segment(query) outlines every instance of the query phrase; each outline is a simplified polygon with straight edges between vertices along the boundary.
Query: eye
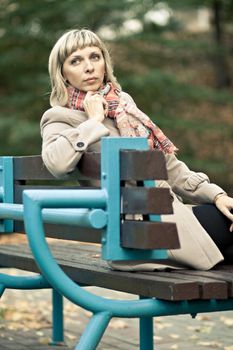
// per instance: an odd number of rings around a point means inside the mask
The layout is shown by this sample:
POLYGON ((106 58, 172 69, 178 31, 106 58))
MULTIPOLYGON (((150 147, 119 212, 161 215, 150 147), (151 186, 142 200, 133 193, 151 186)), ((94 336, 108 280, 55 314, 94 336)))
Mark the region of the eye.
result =
POLYGON ((91 59, 95 61, 98 61, 100 58, 100 54, 96 53, 94 53, 91 55, 91 59))
POLYGON ((81 61, 81 59, 77 57, 73 57, 75 58, 71 59, 70 64, 73 65, 79 64, 81 61))

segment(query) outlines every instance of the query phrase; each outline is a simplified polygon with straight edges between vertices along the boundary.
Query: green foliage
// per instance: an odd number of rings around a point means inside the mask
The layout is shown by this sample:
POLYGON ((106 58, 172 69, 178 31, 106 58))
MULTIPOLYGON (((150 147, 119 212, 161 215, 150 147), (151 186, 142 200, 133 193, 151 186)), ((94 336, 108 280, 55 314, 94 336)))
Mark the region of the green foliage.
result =
MULTIPOLYGON (((144 16, 149 11, 156 9, 159 2, 154 0, 99 0, 95 2, 91 0, 32 0, 0 0, 0 70, 1 74, 0 87, 0 135, 1 139, 0 154, 39 154, 41 145, 39 122, 44 111, 49 108, 50 85, 47 69, 48 56, 55 41, 63 32, 72 28, 87 27, 97 32, 107 27, 118 35, 107 43, 112 53, 116 75, 123 88, 132 95, 140 108, 159 124, 180 149, 180 156, 195 170, 206 171, 212 179, 231 192, 232 174, 232 143, 233 131, 232 122, 233 100, 231 87, 221 90, 216 90, 215 71, 213 64, 214 58, 219 49, 215 45, 211 33, 186 33, 176 16, 177 11, 186 10, 193 11, 199 7, 205 5, 212 9, 214 0, 166 1, 172 10, 172 15, 166 26, 161 26, 155 23, 145 21, 144 16), (122 23, 128 20, 141 20, 143 31, 132 34, 126 30, 122 23)), ((232 70, 232 30, 230 26, 226 28, 226 45, 221 49, 232 70)), ((233 0, 215 0, 221 2, 224 24, 233 18, 233 0)))

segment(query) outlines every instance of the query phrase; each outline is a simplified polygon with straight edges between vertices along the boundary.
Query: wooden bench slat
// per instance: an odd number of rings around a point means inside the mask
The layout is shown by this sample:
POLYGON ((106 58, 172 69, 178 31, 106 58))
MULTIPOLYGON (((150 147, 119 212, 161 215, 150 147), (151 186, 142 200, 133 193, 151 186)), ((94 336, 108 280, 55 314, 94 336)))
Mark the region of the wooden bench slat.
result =
MULTIPOLYGON (((109 268, 106 262, 99 258, 100 251, 99 247, 95 247, 89 252, 89 245, 86 251, 86 246, 82 245, 78 247, 78 255, 76 243, 70 244, 57 242, 56 244, 51 244, 52 251, 60 264, 61 268, 76 282, 86 285, 96 286, 129 293, 160 298, 167 300, 190 300, 200 298, 198 283, 182 280, 178 280, 171 275, 167 277, 160 276, 160 272, 156 272, 152 275, 147 275, 140 272, 135 273, 114 271, 109 268)), ((37 272, 39 271, 27 245, 0 245, 0 265, 8 267, 16 266, 21 269, 37 272)))
MULTIPOLYGON (((167 172, 165 162, 164 154, 160 151, 156 150, 146 151, 139 151, 137 150, 133 151, 129 151, 125 150, 120 152, 120 175, 121 179, 126 181, 131 180, 146 180, 155 179, 159 180, 162 179, 167 180, 167 172)), ((88 178, 96 179, 100 178, 100 154, 98 153, 86 152, 83 156, 79 162, 78 167, 80 173, 88 178)))
POLYGON ((47 180, 51 180, 55 179, 52 174, 50 174, 43 163, 41 156, 37 156, 17 157, 13 157, 13 163, 14 179, 17 180, 31 180, 36 179, 47 180))
MULTIPOLYGON (((13 157, 14 179, 19 181, 26 180, 57 180, 47 169, 44 164, 40 155, 36 156, 18 157, 13 157)), ((79 168, 75 171, 69 176, 69 180, 74 179, 74 180, 91 179, 100 179, 100 153, 90 152, 86 152, 83 156, 79 163, 79 168)))
MULTIPOLYGON (((220 271, 213 269, 209 271, 196 271, 190 270, 189 273, 190 275, 195 276, 201 276, 203 277, 221 281, 225 281, 228 285, 228 295, 229 297, 233 297, 233 274, 231 269, 231 272, 226 272, 223 270, 220 271)), ((186 270, 182 271, 179 273, 186 273, 186 270)))
POLYGON ((167 172, 164 154, 160 151, 156 150, 138 151, 127 151, 123 150, 120 155, 120 159, 121 179, 124 180, 138 180, 136 181, 145 180, 150 180, 154 179, 159 180, 167 180, 167 172))
MULTIPOLYGON (((173 275, 177 279, 193 282, 191 281, 195 281, 199 285, 200 291, 200 298, 203 299, 227 299, 228 297, 228 285, 226 281, 222 281, 215 278, 209 278, 202 274, 191 275, 190 270, 182 270, 180 271, 175 271, 173 275)), ((170 274, 167 272, 161 272, 161 276, 167 277, 170 274)))
MULTIPOLYGON (((84 242, 96 243, 100 243, 101 241, 101 231, 93 228, 80 228, 76 226, 70 225, 66 225, 58 224, 60 225, 49 224, 45 224, 44 227, 45 229, 46 237, 61 239, 77 241, 84 242)), ((25 230, 23 222, 19 221, 15 221, 14 224, 14 232, 23 233, 21 234, 25 233, 25 230)))
POLYGON ((176 225, 173 223, 162 222, 140 221, 129 220, 131 221, 123 221, 121 228, 121 246, 125 248, 144 249, 175 249, 180 247, 176 225))
MULTIPOLYGON (((214 299, 212 298, 220 299, 227 298, 229 296, 229 284, 232 286, 233 279, 232 274, 232 267, 219 266, 219 270, 204 271, 182 270, 176 270, 169 272, 164 271, 127 273, 128 272, 113 271, 109 269, 107 263, 100 258, 100 250, 99 246, 74 243, 63 243, 57 242, 51 244, 51 249, 58 260, 61 266, 75 281, 85 285, 93 285, 111 289, 121 291, 169 300, 214 299), (218 272, 217 276, 214 272, 218 272), (226 270, 226 277, 224 275, 226 270)), ((18 267, 30 271, 38 272, 38 269, 27 245, 22 244, 18 245, 4 245, 0 245, 0 266, 18 267)))
POLYGON ((80 186, 72 186, 60 185, 62 186, 54 185, 21 185, 15 184, 14 189, 14 203, 18 204, 22 204, 22 195, 24 190, 33 189, 39 189, 37 190, 44 189, 55 189, 53 190, 62 189, 80 189, 80 186))
MULTIPOLYGON (((157 150, 143 151, 138 151, 121 151, 120 156, 121 180, 146 180, 155 179, 159 180, 162 179, 167 180, 167 173, 164 156, 162 152, 157 150)), ((13 157, 13 163, 15 180, 31 180, 35 179, 40 180, 56 180, 53 175, 50 174, 43 163, 41 156, 37 156, 17 157, 13 157)), ((100 179, 100 153, 96 152, 85 152, 78 164, 78 170, 71 175, 71 178, 77 179, 100 179)))
POLYGON ((91 179, 100 179, 101 175, 100 172, 101 154, 96 152, 85 152, 80 160, 78 164, 78 169, 80 173, 84 178, 91 179))
POLYGON ((165 188, 151 187, 152 188, 144 187, 122 187, 121 190, 123 201, 123 213, 134 214, 172 214, 173 212, 171 197, 169 189, 165 188))

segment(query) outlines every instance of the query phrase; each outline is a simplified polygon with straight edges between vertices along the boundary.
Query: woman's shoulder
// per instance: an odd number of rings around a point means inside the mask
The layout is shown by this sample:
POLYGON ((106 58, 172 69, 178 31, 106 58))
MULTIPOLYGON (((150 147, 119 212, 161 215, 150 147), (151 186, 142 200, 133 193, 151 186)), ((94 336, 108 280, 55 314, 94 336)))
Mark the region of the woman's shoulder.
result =
POLYGON ((132 97, 131 96, 131 95, 124 91, 121 91, 120 94, 122 98, 128 102, 133 104, 136 105, 136 104, 132 97))
POLYGON ((56 122, 63 123, 73 124, 74 120, 76 120, 80 117, 82 120, 85 119, 85 113, 81 111, 78 111, 70 109, 66 107, 58 106, 54 106, 45 111, 43 115, 42 116, 40 124, 41 128, 42 128, 48 124, 56 122))

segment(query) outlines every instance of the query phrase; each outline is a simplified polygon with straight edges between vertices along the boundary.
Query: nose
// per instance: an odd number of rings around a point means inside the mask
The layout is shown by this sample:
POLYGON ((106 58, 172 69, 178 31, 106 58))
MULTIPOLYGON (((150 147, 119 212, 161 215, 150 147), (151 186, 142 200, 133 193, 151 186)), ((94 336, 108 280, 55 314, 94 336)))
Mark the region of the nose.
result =
POLYGON ((86 60, 85 65, 85 72, 92 72, 94 69, 94 67, 91 61, 90 60, 86 60))

